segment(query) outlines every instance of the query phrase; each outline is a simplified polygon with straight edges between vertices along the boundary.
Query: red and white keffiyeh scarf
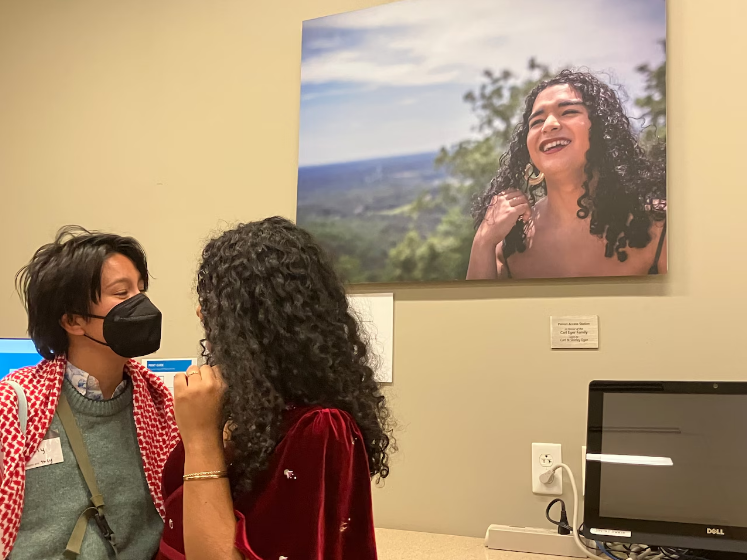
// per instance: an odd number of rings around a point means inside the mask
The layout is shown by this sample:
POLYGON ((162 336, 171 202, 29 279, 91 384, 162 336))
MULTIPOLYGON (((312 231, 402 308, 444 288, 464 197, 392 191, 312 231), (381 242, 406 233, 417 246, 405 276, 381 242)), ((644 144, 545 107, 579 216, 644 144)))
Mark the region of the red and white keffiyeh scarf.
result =
MULTIPOLYGON (((0 552, 5 559, 9 554, 17 537, 22 514, 25 485, 25 467, 39 446, 50 426, 58 404, 66 367, 66 357, 61 356, 52 361, 45 360, 36 366, 24 368, 9 375, 6 379, 16 381, 23 387, 28 403, 28 419, 25 437, 19 425, 18 402, 15 390, 5 383, 0 382, 0 441, 3 453, 0 487, 0 552)), ((163 467, 169 455, 179 441, 179 435, 174 416, 173 399, 168 389, 160 379, 136 361, 130 359, 124 367, 133 384, 133 410, 138 442, 142 457, 144 471, 154 504, 162 517, 165 513, 161 489, 163 467)))

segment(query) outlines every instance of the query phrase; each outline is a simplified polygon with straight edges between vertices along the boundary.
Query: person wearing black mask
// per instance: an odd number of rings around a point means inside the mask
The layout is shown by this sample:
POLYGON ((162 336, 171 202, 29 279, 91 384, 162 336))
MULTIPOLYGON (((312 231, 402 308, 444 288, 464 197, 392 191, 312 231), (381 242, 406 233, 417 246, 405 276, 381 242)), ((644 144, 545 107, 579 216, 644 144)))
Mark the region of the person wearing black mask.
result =
POLYGON ((136 239, 69 226, 59 232, 54 242, 40 248, 17 276, 17 286, 28 312, 28 332, 44 360, 37 366, 16 371, 0 382, 0 421, 4 470, 0 484, 0 526, 2 537, 1 557, 16 560, 77 557, 81 560, 111 558, 120 560, 153 558, 163 529, 162 469, 166 459, 178 441, 171 394, 159 378, 132 359, 155 352, 160 346, 162 314, 146 295, 149 279, 145 253, 136 239))

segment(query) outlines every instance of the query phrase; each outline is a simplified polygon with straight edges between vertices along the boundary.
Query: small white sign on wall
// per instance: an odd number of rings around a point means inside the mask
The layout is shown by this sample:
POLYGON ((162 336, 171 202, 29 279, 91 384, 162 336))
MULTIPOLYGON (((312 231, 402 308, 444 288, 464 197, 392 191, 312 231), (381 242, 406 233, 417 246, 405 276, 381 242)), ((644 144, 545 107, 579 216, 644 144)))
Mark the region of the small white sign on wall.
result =
POLYGON ((382 294, 349 295, 348 299, 351 307, 359 317, 362 326, 369 338, 369 351, 377 356, 378 366, 375 372, 377 382, 392 382, 393 354, 393 293, 382 294))
POLYGON ((599 349, 599 341, 598 316, 595 315, 591 316, 551 316, 551 349, 599 349))

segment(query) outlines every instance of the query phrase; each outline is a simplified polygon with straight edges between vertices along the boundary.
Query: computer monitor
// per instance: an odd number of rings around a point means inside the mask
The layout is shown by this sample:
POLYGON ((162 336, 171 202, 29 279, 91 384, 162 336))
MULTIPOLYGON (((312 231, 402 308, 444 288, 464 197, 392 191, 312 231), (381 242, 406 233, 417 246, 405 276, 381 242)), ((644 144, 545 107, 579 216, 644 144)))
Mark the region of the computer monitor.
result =
POLYGON ((667 547, 747 553, 747 383, 725 382, 608 382, 596 381, 590 384, 589 399, 586 467, 584 533, 586 537, 598 541, 633 543, 667 547))
POLYGON ((13 371, 28 366, 37 365, 43 358, 38 353, 33 342, 29 339, 18 339, 0 338, 0 380, 13 371))

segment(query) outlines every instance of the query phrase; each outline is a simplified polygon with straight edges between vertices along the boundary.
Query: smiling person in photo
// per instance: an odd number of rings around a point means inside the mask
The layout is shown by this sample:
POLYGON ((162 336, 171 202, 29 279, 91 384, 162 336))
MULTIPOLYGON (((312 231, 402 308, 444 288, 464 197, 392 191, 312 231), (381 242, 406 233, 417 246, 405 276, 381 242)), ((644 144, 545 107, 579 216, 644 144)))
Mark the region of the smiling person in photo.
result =
POLYGON ((643 275, 665 273, 667 268, 666 223, 666 174, 662 151, 655 147, 648 155, 639 144, 616 92, 589 73, 564 70, 555 77, 539 84, 527 97, 523 117, 502 157, 499 172, 475 206, 476 230, 466 279, 492 279, 643 275))

